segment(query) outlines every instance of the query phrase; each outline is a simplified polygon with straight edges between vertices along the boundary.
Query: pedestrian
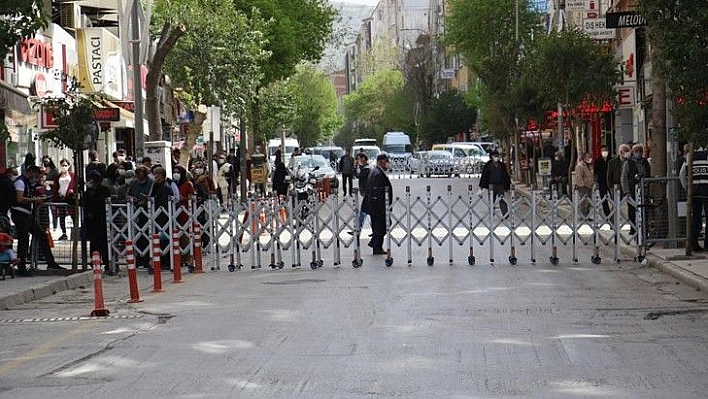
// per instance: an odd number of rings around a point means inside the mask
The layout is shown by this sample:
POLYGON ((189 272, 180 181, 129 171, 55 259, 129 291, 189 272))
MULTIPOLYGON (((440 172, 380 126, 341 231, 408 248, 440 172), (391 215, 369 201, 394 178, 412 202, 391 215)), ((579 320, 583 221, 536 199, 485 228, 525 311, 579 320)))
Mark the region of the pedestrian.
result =
POLYGON ((98 171, 102 179, 106 178, 106 165, 98 160, 98 157, 96 151, 92 150, 88 152, 89 159, 89 163, 85 167, 85 176, 89 175, 90 171, 94 170, 98 171))
POLYGON ((558 197, 565 196, 567 195, 568 176, 568 167, 562 151, 556 151, 554 158, 551 164, 551 178, 550 182, 551 186, 551 197, 555 188, 558 197))
POLYGON ((216 175, 216 181, 218 194, 223 206, 227 203, 229 192, 229 180, 231 173, 231 166, 226 160, 226 156, 222 154, 220 154, 216 161, 218 169, 216 175))
POLYGON ((392 186, 386 172, 389 166, 389 156, 385 153, 380 153, 376 159, 376 166, 371 169, 366 181, 367 198, 369 214, 371 218, 372 230, 372 237, 369 246, 372 247, 374 255, 388 254, 383 249, 383 243, 387 228, 386 199, 389 206, 392 202, 392 186))
POLYGON ((32 234, 34 239, 39 243, 40 250, 44 252, 45 258, 48 269, 64 269, 55 260, 50 248, 46 232, 40 226, 34 216, 34 210, 45 202, 45 198, 36 196, 35 191, 38 186, 38 182, 40 178, 40 170, 38 166, 34 165, 29 165, 25 168, 25 172, 14 181, 15 195, 15 202, 11 209, 12 220, 15 225, 18 242, 18 248, 17 252, 18 260, 18 275, 29 275, 26 263, 29 257, 29 235, 32 234))
POLYGON ((482 172, 479 184, 480 188, 490 190, 493 194, 492 201, 496 203, 498 197, 499 199, 499 207, 503 217, 508 218, 508 206, 504 198, 505 192, 509 190, 511 186, 511 178, 504 164, 500 161, 500 157, 497 150, 493 150, 491 153, 491 158, 485 165, 482 172))
MULTIPOLYGON (((708 251, 708 233, 704 233, 703 248, 699 244, 698 239, 702 232, 703 228, 703 218, 708 218, 708 151, 705 150, 693 151, 691 168, 692 172, 692 207, 690 235, 690 242, 693 252, 699 252, 708 251)), ((687 179, 688 165, 684 162, 679 174, 683 189, 687 188, 687 179)), ((690 150, 690 146, 686 151, 690 150)))
POLYGON ((276 193, 277 197, 283 197, 287 196, 288 184, 286 181, 286 177, 288 176, 288 171, 285 165, 282 161, 281 151, 277 150, 275 153, 275 159, 274 163, 275 167, 273 174, 272 181, 273 188, 276 193))
POLYGON ((363 152, 357 154, 356 161, 356 167, 355 171, 358 182, 359 193, 361 194, 362 198, 359 217, 359 230, 362 230, 366 218, 369 213, 367 189, 366 186, 367 179, 371 170, 371 166, 368 161, 368 156, 363 152))
POLYGON ((602 145, 600 149, 600 155, 593 161, 593 172, 596 180, 600 198, 601 198, 603 209, 605 216, 610 216, 611 210, 608 195, 609 187, 607 183, 607 174, 609 159, 608 161, 609 153, 607 146, 602 145))
MULTIPOLYGON (((634 144, 631 149, 631 157, 622 165, 621 180, 621 184, 622 190, 625 196, 629 196, 632 200, 637 201, 636 194, 636 185, 641 183, 641 179, 650 177, 650 164, 644 156, 644 147, 640 144, 634 144)), ((632 224, 630 231, 630 235, 636 234, 636 206, 641 205, 628 203, 628 217, 632 224)))
POLYGON ((162 270, 171 270, 170 263, 171 233, 169 230, 169 223, 170 219, 169 210, 169 204, 170 200, 175 194, 173 190, 172 181, 167 178, 165 169, 159 165, 153 168, 154 182, 150 194, 154 201, 155 210, 157 214, 155 215, 156 230, 159 229, 159 239, 162 253, 161 257, 161 266, 162 270))
POLYGON ((106 172, 106 176, 114 187, 117 187, 119 184, 118 180, 121 176, 118 169, 127 170, 132 170, 133 166, 131 162, 127 161, 127 157, 125 149, 120 149, 114 153, 114 162, 108 166, 106 172))
MULTIPOLYGON (((179 241, 181 250, 181 260, 182 264, 187 265, 191 264, 192 260, 191 254, 188 250, 190 243, 190 239, 187 233, 192 226, 189 226, 191 209, 190 208, 190 201, 194 196, 196 192, 194 185, 186 169, 181 165, 175 165, 173 171, 173 181, 178 185, 179 199, 179 203, 177 221, 177 227, 180 231, 179 241)), ((181 267, 181 265, 174 265, 177 267, 181 267)))
MULTIPOLYGON (((143 231, 149 220, 145 212, 149 212, 148 201, 154 182, 149 177, 150 170, 146 166, 140 165, 135 169, 135 179, 128 187, 128 197, 132 202, 135 208, 134 221, 138 231, 143 231)), ((144 267, 149 268, 151 255, 150 251, 151 239, 152 238, 140 233, 134 243, 136 250, 136 267, 144 267)))
POLYGON ((590 218, 590 209, 593 203, 593 187, 595 183, 595 178, 592 166, 592 154, 588 152, 584 154, 577 164, 574 173, 573 183, 575 191, 577 191, 579 207, 580 217, 585 218, 590 218))
POLYGON ((20 169, 20 173, 24 175, 25 171, 26 171, 27 167, 36 165, 36 158, 34 154, 28 152, 25 156, 23 164, 22 164, 20 169))
POLYGON ((108 256, 107 222, 105 211, 105 200, 110 197, 111 193, 109 188, 102 184, 102 175, 98 170, 94 169, 89 171, 87 178, 87 188, 82 199, 82 206, 84 211, 86 235, 90 241, 90 254, 95 251, 99 252, 105 272, 109 273, 108 256))
POLYGON ((71 216, 74 225, 77 225, 74 211, 75 203, 76 177, 73 171, 70 170, 70 162, 66 159, 60 160, 60 171, 54 180, 54 187, 56 187, 53 197, 53 201, 59 203, 64 204, 56 207, 58 215, 59 224, 63 234, 57 240, 67 240, 66 216, 71 216))
POLYGON ((0 230, 4 231, 12 236, 15 236, 14 228, 11 224, 9 214, 11 206, 14 204, 16 196, 13 183, 14 177, 11 170, 0 164, 0 230))
POLYGON ((622 190, 621 181, 622 167, 630 152, 630 147, 626 144, 621 144, 618 148, 618 154, 609 161, 608 161, 606 182, 610 194, 613 199, 616 188, 620 190, 620 198, 623 198, 625 194, 622 190))
POLYGON ((351 196, 353 191, 353 181, 355 161, 351 154, 351 148, 347 148, 345 153, 340 159, 338 164, 338 168, 342 176, 343 195, 347 195, 351 196))

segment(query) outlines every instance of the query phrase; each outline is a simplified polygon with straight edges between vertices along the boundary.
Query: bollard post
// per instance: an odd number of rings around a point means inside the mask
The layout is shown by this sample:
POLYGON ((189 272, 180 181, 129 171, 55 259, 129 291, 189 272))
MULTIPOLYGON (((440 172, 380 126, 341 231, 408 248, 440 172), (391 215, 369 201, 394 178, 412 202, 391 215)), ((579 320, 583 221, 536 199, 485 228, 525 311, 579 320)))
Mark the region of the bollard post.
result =
POLYGON ((194 222, 193 227, 194 235, 194 255, 195 269, 195 273, 204 273, 202 265, 202 257, 201 234, 201 228, 198 222, 194 222))
POLYGON ((133 244, 132 240, 126 240, 125 243, 126 257, 128 273, 129 285, 130 297, 127 303, 138 303, 143 301, 139 296, 137 279, 137 275, 135 265, 135 261, 133 244))
POLYGON ((100 255, 98 251, 94 251, 92 254, 92 262, 94 278, 94 297, 95 301, 94 310, 89 314, 93 317, 104 317, 109 315, 109 310, 105 308, 103 296, 102 285, 102 276, 100 255))
POLYGON ((183 281, 181 275, 181 258, 180 237, 178 229, 173 229, 172 240, 173 258, 172 256, 173 264, 173 283, 182 283, 183 281))
POLYGON ((153 291, 151 292, 163 292, 162 286, 161 275, 161 263, 160 256, 161 252, 160 245, 160 239, 158 234, 152 234, 152 252, 154 284, 153 291))

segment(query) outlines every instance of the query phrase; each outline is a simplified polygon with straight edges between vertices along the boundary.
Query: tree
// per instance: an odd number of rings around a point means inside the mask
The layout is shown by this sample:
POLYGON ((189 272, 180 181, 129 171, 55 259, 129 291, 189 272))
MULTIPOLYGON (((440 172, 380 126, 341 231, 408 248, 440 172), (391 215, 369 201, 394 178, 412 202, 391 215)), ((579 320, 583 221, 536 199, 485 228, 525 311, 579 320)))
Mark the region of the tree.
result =
POLYGON ((353 134, 349 137, 362 137, 382 139, 385 132, 397 130, 410 131, 413 121, 410 117, 413 97, 410 92, 406 92, 404 80, 402 73, 396 70, 378 72, 366 78, 361 84, 356 91, 344 97, 344 106, 347 130, 353 134))
POLYGON ((0 54, 5 55, 21 40, 33 37, 38 30, 48 27, 50 16, 43 0, 3 0, 0 6, 0 54))
POLYGON ((305 147, 315 144, 320 141, 332 138, 334 131, 340 123, 337 113, 337 95, 331 80, 323 73, 307 66, 302 66, 297 69, 296 74, 288 80, 287 85, 290 96, 294 101, 294 119, 285 123, 288 130, 297 134, 300 144, 305 147))
POLYGON ((423 138, 429 145, 435 143, 447 142, 447 138, 462 132, 466 132, 475 124, 477 115, 477 110, 467 105, 462 94, 455 90, 450 90, 442 92, 438 98, 434 98, 431 102, 429 111, 423 125, 423 138))
POLYGON ((256 90, 257 95, 251 99, 249 106, 250 110, 250 124, 252 133, 249 137, 250 144, 264 139, 260 126, 260 90, 272 83, 295 74, 295 67, 302 62, 315 62, 319 60, 323 53, 326 44, 332 34, 333 28, 332 24, 337 14, 336 10, 325 0, 250 0, 234 3, 238 9, 250 16, 257 10, 264 19, 275 21, 267 27, 264 33, 267 44, 266 49, 271 55, 270 59, 261 63, 262 78, 256 90))
MULTIPOLYGON (((664 78, 670 91, 670 96, 674 103, 674 111, 680 130, 682 139, 686 141, 694 141, 698 144, 708 144, 708 85, 705 80, 708 75, 708 48, 704 35, 695 32, 703 32, 708 21, 708 5, 704 2, 672 2, 660 0, 641 0, 640 10, 647 20, 649 40, 653 49, 653 58, 654 76, 659 75, 664 78)), ((658 140, 662 142, 662 132, 653 131, 652 135, 657 135, 658 140)))
POLYGON ((516 0, 450 0, 450 11, 447 20, 445 43, 453 46, 455 51, 463 55, 467 66, 479 79, 484 88, 484 103, 498 107, 488 115, 498 115, 508 134, 516 134, 515 118, 518 111, 510 106, 516 86, 520 78, 520 63, 521 47, 530 45, 534 29, 538 34, 540 20, 539 15, 529 10, 529 0, 519 0, 519 42, 517 43, 515 35, 515 12, 516 0))
MULTIPOLYGON (((250 18, 233 7, 230 0, 221 0, 211 4, 215 8, 210 11, 209 22, 196 24, 186 31, 166 58, 164 71, 169 76, 172 88, 181 88, 180 98, 195 110, 199 104, 221 106, 224 117, 245 116, 247 99, 255 95, 255 88, 260 78, 260 65, 270 54, 264 50, 265 41, 262 33, 268 24, 255 12, 250 18)), ((194 122, 190 125, 187 140, 187 147, 191 149, 201 131, 206 115, 196 112, 194 122)), ((188 154, 181 154, 185 159, 188 154)))
MULTIPOLYGON (((526 84, 535 88, 536 95, 540 96, 539 103, 546 109, 553 109, 559 102, 568 111, 572 125, 576 126, 581 122, 580 115, 577 111, 581 104, 594 105, 600 108, 604 103, 613 101, 616 95, 615 86, 621 81, 619 61, 605 49, 595 44, 588 36, 576 29, 569 29, 561 32, 553 32, 539 39, 532 48, 526 62, 524 71, 526 84)), ((586 151, 583 145, 585 141, 578 135, 574 140, 578 154, 586 151)))

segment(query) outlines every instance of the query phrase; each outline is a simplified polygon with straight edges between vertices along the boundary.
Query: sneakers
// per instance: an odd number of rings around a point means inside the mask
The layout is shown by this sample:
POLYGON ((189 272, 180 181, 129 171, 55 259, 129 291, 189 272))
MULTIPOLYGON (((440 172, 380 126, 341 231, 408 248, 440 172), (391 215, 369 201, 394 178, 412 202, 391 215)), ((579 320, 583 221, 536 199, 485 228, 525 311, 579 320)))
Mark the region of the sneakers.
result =
POLYGON ((47 265, 47 269, 50 270, 68 270, 57 263, 56 262, 52 262, 47 265))
POLYGON ((68 240, 68 238, 66 234, 62 234, 58 239, 58 241, 61 241, 68 240))

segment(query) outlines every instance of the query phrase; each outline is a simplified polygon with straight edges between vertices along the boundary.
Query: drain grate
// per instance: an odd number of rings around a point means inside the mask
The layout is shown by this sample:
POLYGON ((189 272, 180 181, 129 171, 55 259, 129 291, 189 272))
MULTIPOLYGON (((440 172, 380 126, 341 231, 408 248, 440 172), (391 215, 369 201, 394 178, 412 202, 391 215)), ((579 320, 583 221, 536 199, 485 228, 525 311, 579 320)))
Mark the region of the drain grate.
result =
POLYGON ((104 320, 109 319, 129 319, 142 318, 144 315, 124 315, 120 316, 92 317, 87 316, 69 317, 36 318, 30 319, 26 318, 12 319, 0 319, 0 323, 10 324, 13 323, 26 323, 49 322, 74 321, 104 320))

